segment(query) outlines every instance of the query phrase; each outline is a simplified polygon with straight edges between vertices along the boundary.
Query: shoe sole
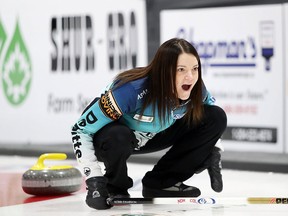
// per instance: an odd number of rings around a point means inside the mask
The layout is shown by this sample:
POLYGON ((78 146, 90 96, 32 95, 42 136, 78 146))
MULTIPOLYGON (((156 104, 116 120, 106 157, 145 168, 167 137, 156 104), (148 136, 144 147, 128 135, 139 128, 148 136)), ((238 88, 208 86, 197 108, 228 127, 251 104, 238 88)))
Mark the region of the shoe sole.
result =
POLYGON ((194 188, 193 190, 185 191, 167 191, 158 189, 148 188, 143 186, 143 188, 142 193, 143 197, 149 198, 154 197, 197 197, 201 195, 201 193, 199 189, 195 187, 194 188))

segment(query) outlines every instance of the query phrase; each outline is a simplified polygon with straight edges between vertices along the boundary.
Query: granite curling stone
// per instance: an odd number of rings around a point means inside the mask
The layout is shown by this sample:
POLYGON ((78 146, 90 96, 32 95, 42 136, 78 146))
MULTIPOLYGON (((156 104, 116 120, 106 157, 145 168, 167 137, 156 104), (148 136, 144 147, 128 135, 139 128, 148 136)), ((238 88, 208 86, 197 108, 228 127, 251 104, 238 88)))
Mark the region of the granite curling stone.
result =
POLYGON ((83 180, 81 172, 77 169, 69 165, 63 165, 45 166, 43 161, 47 159, 54 160, 65 160, 67 157, 67 155, 63 153, 49 153, 45 154, 42 154, 39 158, 36 164, 28 170, 22 175, 22 190, 28 194, 41 196, 45 196, 60 195, 69 194, 80 190, 83 180))

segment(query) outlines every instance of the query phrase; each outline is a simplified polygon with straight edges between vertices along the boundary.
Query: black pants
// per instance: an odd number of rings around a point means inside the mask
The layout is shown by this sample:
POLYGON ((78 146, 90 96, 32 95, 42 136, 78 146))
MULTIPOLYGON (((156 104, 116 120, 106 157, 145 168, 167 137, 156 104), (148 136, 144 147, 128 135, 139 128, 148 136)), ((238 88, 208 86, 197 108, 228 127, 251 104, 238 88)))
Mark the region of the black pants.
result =
POLYGON ((204 105, 204 117, 202 122, 195 126, 187 127, 183 120, 177 120, 171 127, 160 133, 147 142, 145 146, 135 151, 134 148, 137 142, 136 138, 131 129, 124 125, 118 122, 114 122, 107 125, 95 134, 94 139, 95 154, 99 161, 103 161, 107 172, 103 175, 108 178, 108 188, 109 192, 121 193, 121 191, 125 191, 129 188, 133 186, 133 180, 127 175, 127 166, 126 162, 131 154, 147 153, 161 150, 166 148, 171 147, 166 153, 157 163, 151 171, 147 172, 142 180, 143 185, 153 188, 167 188, 179 182, 183 182, 193 176, 208 156, 226 128, 227 120, 225 112, 219 106, 212 106, 204 105))

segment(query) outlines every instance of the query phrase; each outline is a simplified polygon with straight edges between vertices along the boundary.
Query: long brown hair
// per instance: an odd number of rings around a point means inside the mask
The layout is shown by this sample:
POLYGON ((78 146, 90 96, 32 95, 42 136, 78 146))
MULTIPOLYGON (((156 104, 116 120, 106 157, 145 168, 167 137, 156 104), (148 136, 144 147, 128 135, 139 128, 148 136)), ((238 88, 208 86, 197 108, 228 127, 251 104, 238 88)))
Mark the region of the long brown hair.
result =
POLYGON ((145 109, 150 103, 152 106, 154 114, 157 107, 160 120, 163 124, 166 121, 165 116, 174 108, 180 105, 175 84, 177 63, 178 57, 181 53, 186 53, 194 55, 198 62, 198 80, 193 88, 189 98, 191 100, 188 104, 186 115, 183 117, 189 125, 200 121, 203 115, 202 92, 202 86, 201 65, 200 58, 195 48, 186 40, 178 38, 172 38, 164 43, 160 46, 151 62, 148 66, 129 70, 118 74, 115 78, 116 83, 115 88, 128 82, 142 78, 148 77, 147 83, 148 95, 144 101, 141 115, 145 109))

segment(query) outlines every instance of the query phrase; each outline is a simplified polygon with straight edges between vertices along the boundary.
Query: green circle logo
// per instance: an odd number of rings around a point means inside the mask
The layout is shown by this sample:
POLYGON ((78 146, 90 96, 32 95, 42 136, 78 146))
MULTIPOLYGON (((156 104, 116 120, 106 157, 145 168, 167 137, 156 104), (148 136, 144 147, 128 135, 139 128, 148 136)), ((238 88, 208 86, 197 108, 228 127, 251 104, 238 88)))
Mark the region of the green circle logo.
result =
POLYGON ((13 105, 20 105, 26 99, 30 89, 31 84, 32 76, 31 62, 26 48, 21 35, 18 23, 17 23, 15 31, 12 39, 10 44, 8 48, 3 62, 2 73, 2 81, 3 91, 8 101, 13 105))

